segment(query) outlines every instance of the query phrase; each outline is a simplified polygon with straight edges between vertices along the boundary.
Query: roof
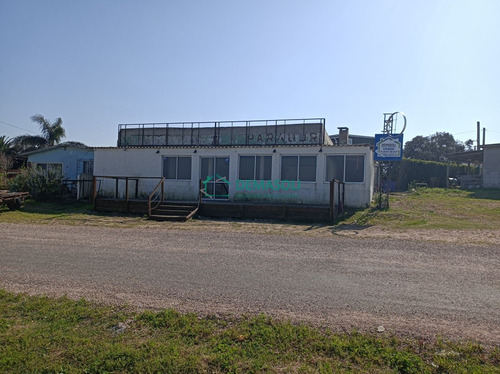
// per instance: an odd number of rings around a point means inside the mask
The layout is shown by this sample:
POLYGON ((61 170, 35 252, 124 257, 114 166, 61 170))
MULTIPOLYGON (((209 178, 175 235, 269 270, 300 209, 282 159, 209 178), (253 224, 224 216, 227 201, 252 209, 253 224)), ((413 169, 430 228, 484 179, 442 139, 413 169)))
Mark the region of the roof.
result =
POLYGON ((365 144, 341 145, 330 145, 308 144, 291 145, 285 144, 281 144, 279 145, 227 145, 225 146, 221 145, 217 146, 209 145, 181 145, 159 146, 154 146, 150 145, 144 146, 131 146, 115 147, 117 146, 109 147, 93 147, 93 149, 110 149, 108 150, 117 149, 159 149, 223 149, 246 148, 305 148, 309 148, 313 147, 320 148, 329 148, 350 147, 348 148, 357 147, 366 147, 371 145, 365 144))
POLYGON ((484 153, 481 149, 480 151, 472 151, 456 153, 447 154, 446 156, 449 160, 453 161, 462 162, 482 162, 484 153))
POLYGON ((50 151, 62 148, 66 149, 67 148, 73 148, 89 150, 93 150, 95 148, 87 146, 85 144, 78 142, 69 141, 67 142, 61 143, 51 147, 45 147, 37 149, 32 151, 26 152, 19 154, 19 156, 27 156, 33 154, 50 151))
POLYGON ((489 144, 483 145, 480 147, 487 148, 493 148, 500 147, 500 143, 495 143, 493 144, 489 144))

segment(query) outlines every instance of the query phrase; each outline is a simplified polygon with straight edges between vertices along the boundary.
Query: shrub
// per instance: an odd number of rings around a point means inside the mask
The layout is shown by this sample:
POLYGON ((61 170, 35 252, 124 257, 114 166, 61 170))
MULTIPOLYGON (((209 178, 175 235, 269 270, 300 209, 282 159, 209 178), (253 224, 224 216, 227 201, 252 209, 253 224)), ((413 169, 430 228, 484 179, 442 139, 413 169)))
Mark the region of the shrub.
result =
POLYGON ((58 172, 49 170, 48 171, 35 168, 23 168, 15 178, 9 181, 9 189, 12 191, 25 192, 29 192, 33 199, 40 201, 47 201, 59 199, 63 194, 64 189, 63 180, 58 172))

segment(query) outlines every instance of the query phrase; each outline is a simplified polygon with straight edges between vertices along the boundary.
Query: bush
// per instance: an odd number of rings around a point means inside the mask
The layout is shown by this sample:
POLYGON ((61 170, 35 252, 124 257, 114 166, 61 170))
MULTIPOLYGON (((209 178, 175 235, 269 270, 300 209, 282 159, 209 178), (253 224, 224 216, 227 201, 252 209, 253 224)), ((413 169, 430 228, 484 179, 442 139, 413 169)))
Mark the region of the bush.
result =
POLYGON ((33 199, 40 201, 45 201, 56 200, 62 197, 64 189, 63 180, 58 172, 52 171, 47 171, 35 168, 23 168, 15 178, 9 181, 9 189, 12 191, 25 192, 29 192, 33 199))
POLYGON ((3 190, 8 189, 8 185, 7 174, 4 172, 0 172, 0 190, 3 190))

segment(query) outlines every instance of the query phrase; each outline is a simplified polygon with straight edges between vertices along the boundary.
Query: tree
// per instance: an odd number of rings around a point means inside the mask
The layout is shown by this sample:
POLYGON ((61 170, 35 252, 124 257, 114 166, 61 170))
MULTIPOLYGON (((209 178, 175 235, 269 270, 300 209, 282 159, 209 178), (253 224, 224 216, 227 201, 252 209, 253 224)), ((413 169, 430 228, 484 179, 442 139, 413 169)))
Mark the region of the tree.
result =
POLYGON ((58 117, 52 125, 46 118, 39 114, 31 117, 31 119, 35 122, 39 124, 41 129, 42 135, 46 140, 48 146, 52 146, 59 143, 61 139, 65 137, 65 130, 62 126, 62 119, 58 117))
POLYGON ((46 118, 39 114, 36 115, 31 117, 33 121, 39 124, 42 135, 22 135, 15 138, 13 142, 18 153, 19 152, 26 152, 38 149, 47 146, 52 146, 59 143, 65 136, 65 130, 62 126, 62 118, 57 118, 54 123, 50 123, 46 118))
POLYGON ((0 172, 9 170, 13 164, 13 159, 12 154, 14 149, 12 140, 4 135, 0 136, 0 172))
POLYGON ((433 135, 425 137, 421 136, 415 136, 412 140, 405 143, 404 153, 404 157, 414 159, 434 161, 440 161, 442 162, 447 160, 447 155, 452 153, 463 152, 465 149, 465 145, 461 142, 455 140, 452 134, 445 132, 438 132, 433 135))
POLYGON ((0 152, 3 153, 9 154, 10 153, 13 151, 13 140, 9 138, 4 135, 0 136, 0 152))

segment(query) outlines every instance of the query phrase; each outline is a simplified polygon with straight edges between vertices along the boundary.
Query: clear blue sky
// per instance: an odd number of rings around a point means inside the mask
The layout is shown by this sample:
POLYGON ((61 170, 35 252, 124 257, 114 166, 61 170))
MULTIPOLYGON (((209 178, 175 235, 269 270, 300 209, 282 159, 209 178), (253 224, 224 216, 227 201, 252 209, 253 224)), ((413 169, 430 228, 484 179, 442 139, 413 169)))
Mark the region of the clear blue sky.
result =
POLYGON ((476 121, 486 127, 486 143, 500 143, 500 1, 496 0, 302 0, 165 0, 161 1, 93 0, 0 0, 0 135, 11 137, 27 133, 39 133, 38 126, 29 119, 33 114, 41 114, 51 120, 62 117, 68 140, 79 141, 92 146, 115 146, 117 139, 117 124, 123 123, 265 119, 325 117, 329 134, 337 133, 337 126, 349 126, 351 134, 370 135, 382 132, 384 112, 404 111, 408 119, 405 142, 418 135, 426 136, 439 131, 451 132, 458 140, 476 139, 476 121))

